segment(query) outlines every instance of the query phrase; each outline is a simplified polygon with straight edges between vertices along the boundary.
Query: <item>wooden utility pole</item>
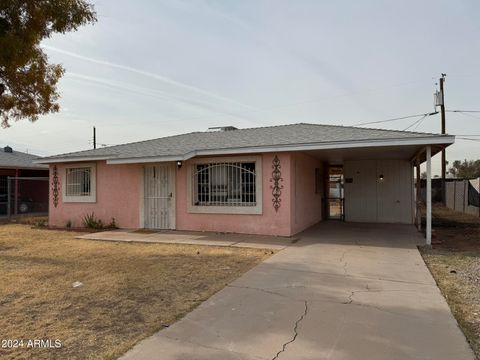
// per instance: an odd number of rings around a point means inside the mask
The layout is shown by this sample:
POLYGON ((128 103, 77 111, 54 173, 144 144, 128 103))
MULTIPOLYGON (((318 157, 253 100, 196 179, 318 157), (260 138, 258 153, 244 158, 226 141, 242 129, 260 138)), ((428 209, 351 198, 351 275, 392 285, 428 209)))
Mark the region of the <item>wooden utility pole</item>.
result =
POLYGON ((96 129, 97 128, 93 127, 93 148, 96 149, 96 129))
MULTIPOLYGON (((441 120, 441 134, 446 134, 446 127, 445 108, 444 85, 446 74, 442 73, 440 80, 439 78, 440 90, 441 102, 440 106, 441 120)), ((442 201, 445 206, 446 203, 446 187, 445 183, 446 175, 446 152, 444 147, 441 153, 441 165, 442 197, 442 201)))

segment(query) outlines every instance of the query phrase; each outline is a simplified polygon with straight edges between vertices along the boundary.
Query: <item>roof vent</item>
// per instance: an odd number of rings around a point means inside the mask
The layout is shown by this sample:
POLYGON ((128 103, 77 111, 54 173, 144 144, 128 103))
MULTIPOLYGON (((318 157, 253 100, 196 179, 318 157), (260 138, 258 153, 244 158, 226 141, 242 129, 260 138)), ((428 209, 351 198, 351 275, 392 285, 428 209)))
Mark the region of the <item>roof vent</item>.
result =
POLYGON ((4 147, 4 152, 7 153, 13 153, 13 149, 9 146, 5 146, 7 147, 4 147))
POLYGON ((233 126, 222 126, 220 127, 211 127, 207 129, 212 130, 229 131, 237 130, 239 129, 233 126))

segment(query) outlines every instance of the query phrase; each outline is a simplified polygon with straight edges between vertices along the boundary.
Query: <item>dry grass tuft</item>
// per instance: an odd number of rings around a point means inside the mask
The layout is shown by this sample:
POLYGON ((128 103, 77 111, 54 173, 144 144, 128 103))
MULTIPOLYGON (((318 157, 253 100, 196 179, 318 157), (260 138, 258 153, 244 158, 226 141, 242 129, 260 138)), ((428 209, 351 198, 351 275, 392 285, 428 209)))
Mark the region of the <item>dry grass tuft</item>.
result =
POLYGON ((433 249, 433 250, 423 250, 423 257, 448 303, 453 313, 477 357, 480 360, 480 292, 479 275, 480 263, 479 252, 473 253, 456 253, 446 250, 433 249))
POLYGON ((178 319, 244 272, 265 259, 270 253, 263 250, 253 249, 180 245, 100 242, 74 239, 77 233, 31 229, 27 225, 0 225, 0 339, 60 339, 63 345, 60 349, 0 349, 0 358, 23 359, 93 359, 114 358, 127 350, 137 342, 178 319), (72 288, 73 281, 80 281, 85 285, 76 289, 72 288))
POLYGON ((476 357, 480 360, 480 226, 480 218, 454 211, 437 204, 433 208, 433 216, 436 221, 435 234, 442 244, 434 245, 431 249, 425 248, 421 249, 423 257, 450 307, 461 328, 475 353, 476 357))

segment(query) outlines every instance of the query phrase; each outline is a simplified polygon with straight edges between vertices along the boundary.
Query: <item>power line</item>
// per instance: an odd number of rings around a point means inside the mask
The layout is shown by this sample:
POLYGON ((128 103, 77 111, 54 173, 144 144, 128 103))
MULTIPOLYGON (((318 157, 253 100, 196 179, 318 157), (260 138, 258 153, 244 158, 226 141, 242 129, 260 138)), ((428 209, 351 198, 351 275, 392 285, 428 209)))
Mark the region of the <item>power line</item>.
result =
POLYGON ((361 123, 350 125, 353 126, 357 126, 375 124, 389 122, 390 122, 407 119, 412 118, 421 117, 419 116, 424 117, 434 115, 438 113, 439 112, 433 112, 431 113, 427 113, 412 115, 401 117, 394 118, 383 120, 375 121, 371 122, 361 123))
POLYGON ((411 130, 416 131, 418 128, 423 122, 426 118, 427 117, 422 117, 424 118, 421 118, 417 124, 417 125, 411 130))
POLYGON ((421 119, 416 120, 411 124, 404 129, 402 130, 405 131, 416 125, 417 125, 417 128, 419 124, 428 116, 426 115, 425 115, 420 118, 421 119))
POLYGON ((462 113, 480 113, 480 110, 446 110, 447 112, 462 113))
POLYGON ((476 142, 480 142, 480 139, 476 139, 464 137, 457 137, 457 139, 463 140, 467 140, 476 142))
POLYGON ((472 113, 461 112, 457 111, 456 113, 461 115, 464 116, 465 116, 476 119, 480 119, 480 117, 470 114, 472 113))

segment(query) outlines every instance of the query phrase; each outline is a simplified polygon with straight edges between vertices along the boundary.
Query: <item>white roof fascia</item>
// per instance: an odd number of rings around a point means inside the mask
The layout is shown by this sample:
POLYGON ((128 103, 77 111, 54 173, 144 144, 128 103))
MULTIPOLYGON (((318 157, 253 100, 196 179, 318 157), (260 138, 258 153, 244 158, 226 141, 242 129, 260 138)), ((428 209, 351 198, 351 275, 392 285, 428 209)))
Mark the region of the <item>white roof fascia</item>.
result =
POLYGON ((173 155, 161 156, 145 157, 123 158, 108 159, 106 164, 122 164, 145 163, 167 162, 180 161, 184 161, 194 157, 197 155, 197 152, 192 152, 182 155, 173 155))
POLYGON ((34 160, 32 162, 36 164, 48 164, 55 163, 74 162, 95 161, 111 159, 114 156, 96 155, 90 155, 92 156, 78 157, 57 157, 51 158, 47 157, 34 160))
POLYGON ((451 135, 444 135, 442 136, 435 136, 408 138, 387 139, 346 141, 327 142, 304 144, 292 144, 268 146, 249 147, 216 149, 200 150, 191 152, 183 155, 171 156, 120 158, 115 158, 107 159, 107 164, 121 164, 181 161, 187 160, 196 156, 222 155, 229 154, 245 154, 250 153, 273 152, 299 151, 318 150, 343 149, 353 148, 374 147, 397 146, 428 145, 441 144, 448 145, 453 144, 455 140, 455 136, 451 135))
POLYGON ((19 169, 20 170, 36 170, 43 171, 47 170, 48 172, 48 166, 43 167, 37 166, 39 167, 29 166, 4 166, 0 165, 0 169, 11 170, 19 169))

